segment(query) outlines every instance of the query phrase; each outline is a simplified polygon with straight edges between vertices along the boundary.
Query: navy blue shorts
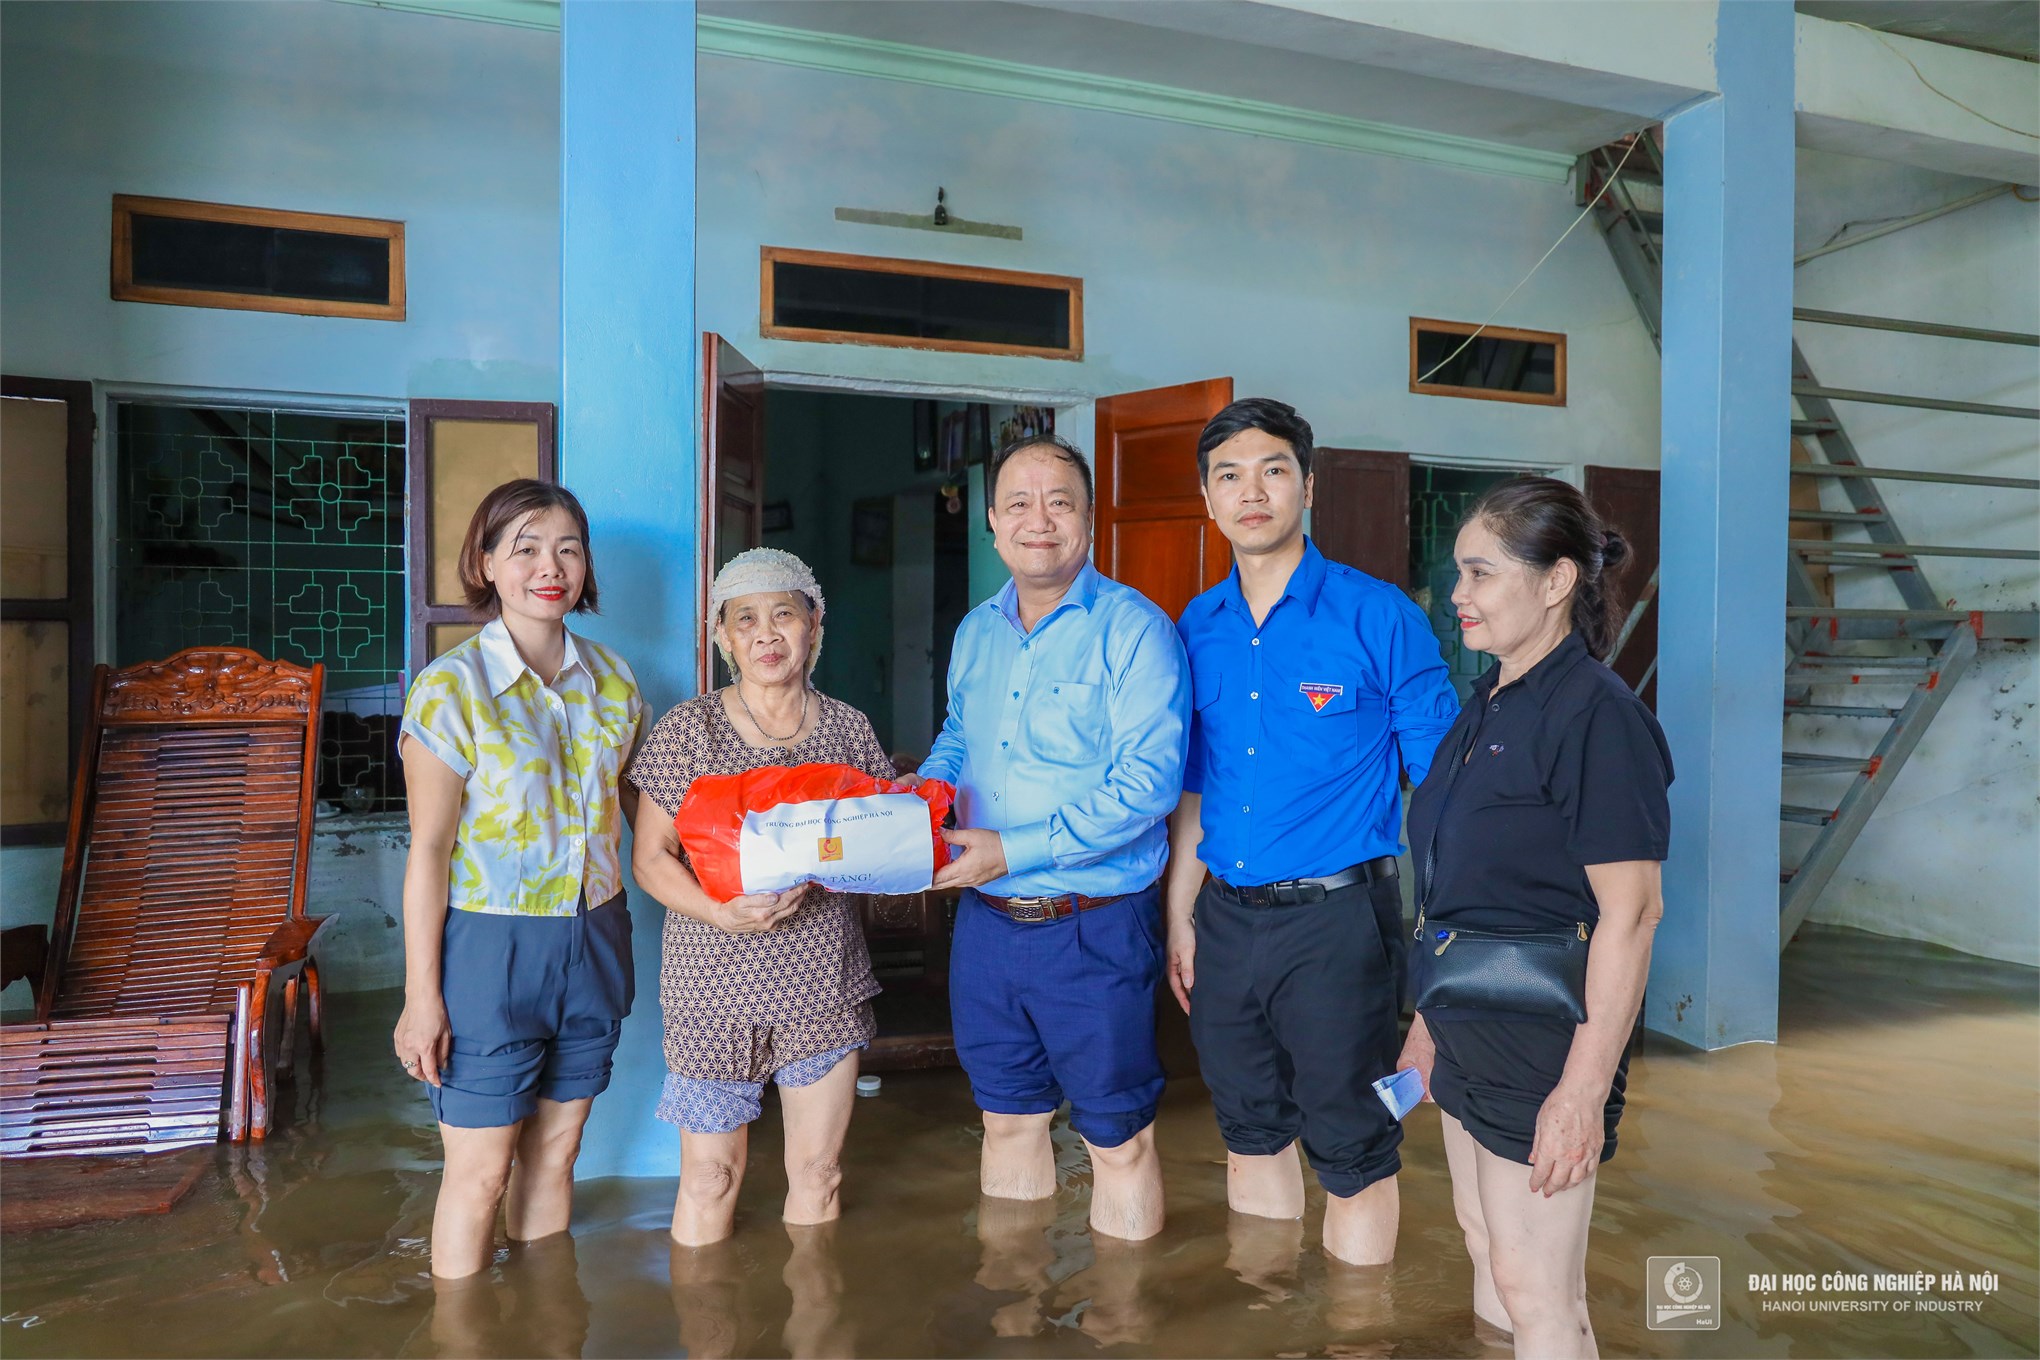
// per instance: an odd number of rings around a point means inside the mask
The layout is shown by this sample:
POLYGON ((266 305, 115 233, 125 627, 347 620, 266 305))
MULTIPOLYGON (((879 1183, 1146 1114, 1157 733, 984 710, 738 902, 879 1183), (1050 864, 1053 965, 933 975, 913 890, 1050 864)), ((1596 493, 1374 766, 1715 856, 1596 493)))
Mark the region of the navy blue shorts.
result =
POLYGON ((1155 993, 1163 967, 1159 884, 1110 904, 1051 922, 1017 922, 965 890, 958 910, 951 955, 951 1012, 957 1053, 982 1111, 1020 1115, 1054 1112, 1066 1097, 1072 1106, 1071 1124, 1093 1147, 1119 1147, 1152 1123, 1165 1081, 1155 1042, 1155 993))
POLYGON ((1391 878, 1336 889, 1319 903, 1256 907, 1230 901, 1207 882, 1195 903, 1196 953, 1189 1025, 1227 1149, 1239 1155, 1272 1156, 1299 1139, 1320 1182, 1330 1194, 1347 1197, 1399 1171, 1402 1129, 1372 1089, 1372 1082, 1393 1072, 1400 1053, 1397 995, 1403 960, 1399 881, 1391 878))
POLYGON ((540 1098, 562 1103, 595 1096, 607 1087, 622 1021, 634 1002, 631 924, 625 896, 620 893, 602 906, 581 909, 573 917, 538 917, 450 910, 444 930, 441 988, 454 1039, 438 1087, 427 1086, 438 1122, 454 1127, 489 1128, 513 1125, 532 1115, 540 1098))

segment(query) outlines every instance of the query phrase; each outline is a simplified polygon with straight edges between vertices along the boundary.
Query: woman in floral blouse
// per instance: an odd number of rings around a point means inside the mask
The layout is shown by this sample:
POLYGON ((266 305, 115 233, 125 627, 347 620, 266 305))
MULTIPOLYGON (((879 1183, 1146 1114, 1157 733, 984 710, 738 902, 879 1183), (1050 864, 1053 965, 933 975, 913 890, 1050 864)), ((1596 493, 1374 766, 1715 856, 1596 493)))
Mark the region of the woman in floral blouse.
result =
POLYGON ((432 1272, 443 1279, 471 1275, 490 1264, 498 1205, 506 1195, 508 1236, 524 1242, 563 1232, 570 1220, 573 1166, 592 1099, 607 1086, 621 1023, 633 1000, 630 923, 621 883, 620 835, 638 800, 619 774, 642 733, 643 707, 631 669, 615 654, 566 630, 567 614, 594 611, 597 601, 586 514, 571 492, 529 478, 495 488, 476 509, 460 553, 460 575, 471 605, 487 625, 423 669, 407 698, 401 738, 412 835, 404 882, 406 1003, 393 1040, 405 1072, 427 1084, 444 1144, 444 1172, 432 1230, 432 1272))
POLYGON ((825 602, 810 569, 796 555, 762 547, 737 556, 719 573, 711 592, 716 642, 737 683, 676 706, 656 725, 625 776, 644 795, 635 824, 633 870, 640 886, 668 907, 663 944, 661 986, 668 1074, 658 1113, 681 1130, 681 1179, 671 1236, 688 1246, 728 1237, 747 1156, 747 1125, 760 1115, 763 1083, 777 1083, 784 1116, 788 1224, 818 1224, 838 1217, 839 1158, 854 1097, 858 1052, 875 1033, 870 999, 880 991, 850 898, 808 883, 779 894, 749 894, 719 902, 705 894, 684 858, 673 820, 693 780, 774 765, 841 763, 889 780, 895 769, 862 712, 813 690, 808 680, 819 655, 825 602))

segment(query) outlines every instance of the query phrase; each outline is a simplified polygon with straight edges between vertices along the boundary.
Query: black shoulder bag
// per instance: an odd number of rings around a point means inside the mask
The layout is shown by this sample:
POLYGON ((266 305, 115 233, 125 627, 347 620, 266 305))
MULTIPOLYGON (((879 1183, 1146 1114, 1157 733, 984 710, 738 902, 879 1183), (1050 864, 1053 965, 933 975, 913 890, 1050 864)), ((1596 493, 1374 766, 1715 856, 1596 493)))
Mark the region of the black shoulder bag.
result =
POLYGON ((1435 929, 1427 923, 1427 905, 1435 889, 1435 842, 1453 786, 1480 732, 1476 726, 1450 770, 1436 822, 1425 847, 1423 888, 1408 968, 1413 1007, 1420 1012, 1464 1009, 1520 1013, 1583 1023, 1588 1019, 1585 1001, 1590 932, 1583 920, 1569 930, 1538 928, 1482 930, 1440 922, 1435 929))

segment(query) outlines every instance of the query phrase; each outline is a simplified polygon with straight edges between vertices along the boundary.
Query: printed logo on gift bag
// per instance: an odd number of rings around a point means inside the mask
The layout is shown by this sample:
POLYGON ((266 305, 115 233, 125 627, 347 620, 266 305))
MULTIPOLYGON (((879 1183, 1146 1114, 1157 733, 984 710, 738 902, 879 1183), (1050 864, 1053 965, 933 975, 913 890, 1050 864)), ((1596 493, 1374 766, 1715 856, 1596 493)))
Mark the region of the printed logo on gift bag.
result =
POLYGON ((919 893, 931 884, 934 860, 929 803, 909 791, 799 801, 746 812, 738 829, 738 860, 744 892, 779 892, 801 882, 815 882, 829 890, 889 894, 919 893))

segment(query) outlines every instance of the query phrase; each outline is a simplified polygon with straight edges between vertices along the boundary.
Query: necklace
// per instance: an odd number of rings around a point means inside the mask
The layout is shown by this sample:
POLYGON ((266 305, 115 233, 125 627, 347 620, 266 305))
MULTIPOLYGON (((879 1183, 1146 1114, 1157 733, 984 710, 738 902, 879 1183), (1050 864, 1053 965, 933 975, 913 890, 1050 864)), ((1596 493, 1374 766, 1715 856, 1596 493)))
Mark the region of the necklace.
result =
POLYGON ((801 714, 794 733, 784 737, 776 736, 765 730, 753 713, 743 695, 740 682, 733 686, 745 714, 757 730, 771 742, 789 742, 798 736, 805 724, 808 713, 809 697, 812 691, 807 685, 803 687, 801 714))

